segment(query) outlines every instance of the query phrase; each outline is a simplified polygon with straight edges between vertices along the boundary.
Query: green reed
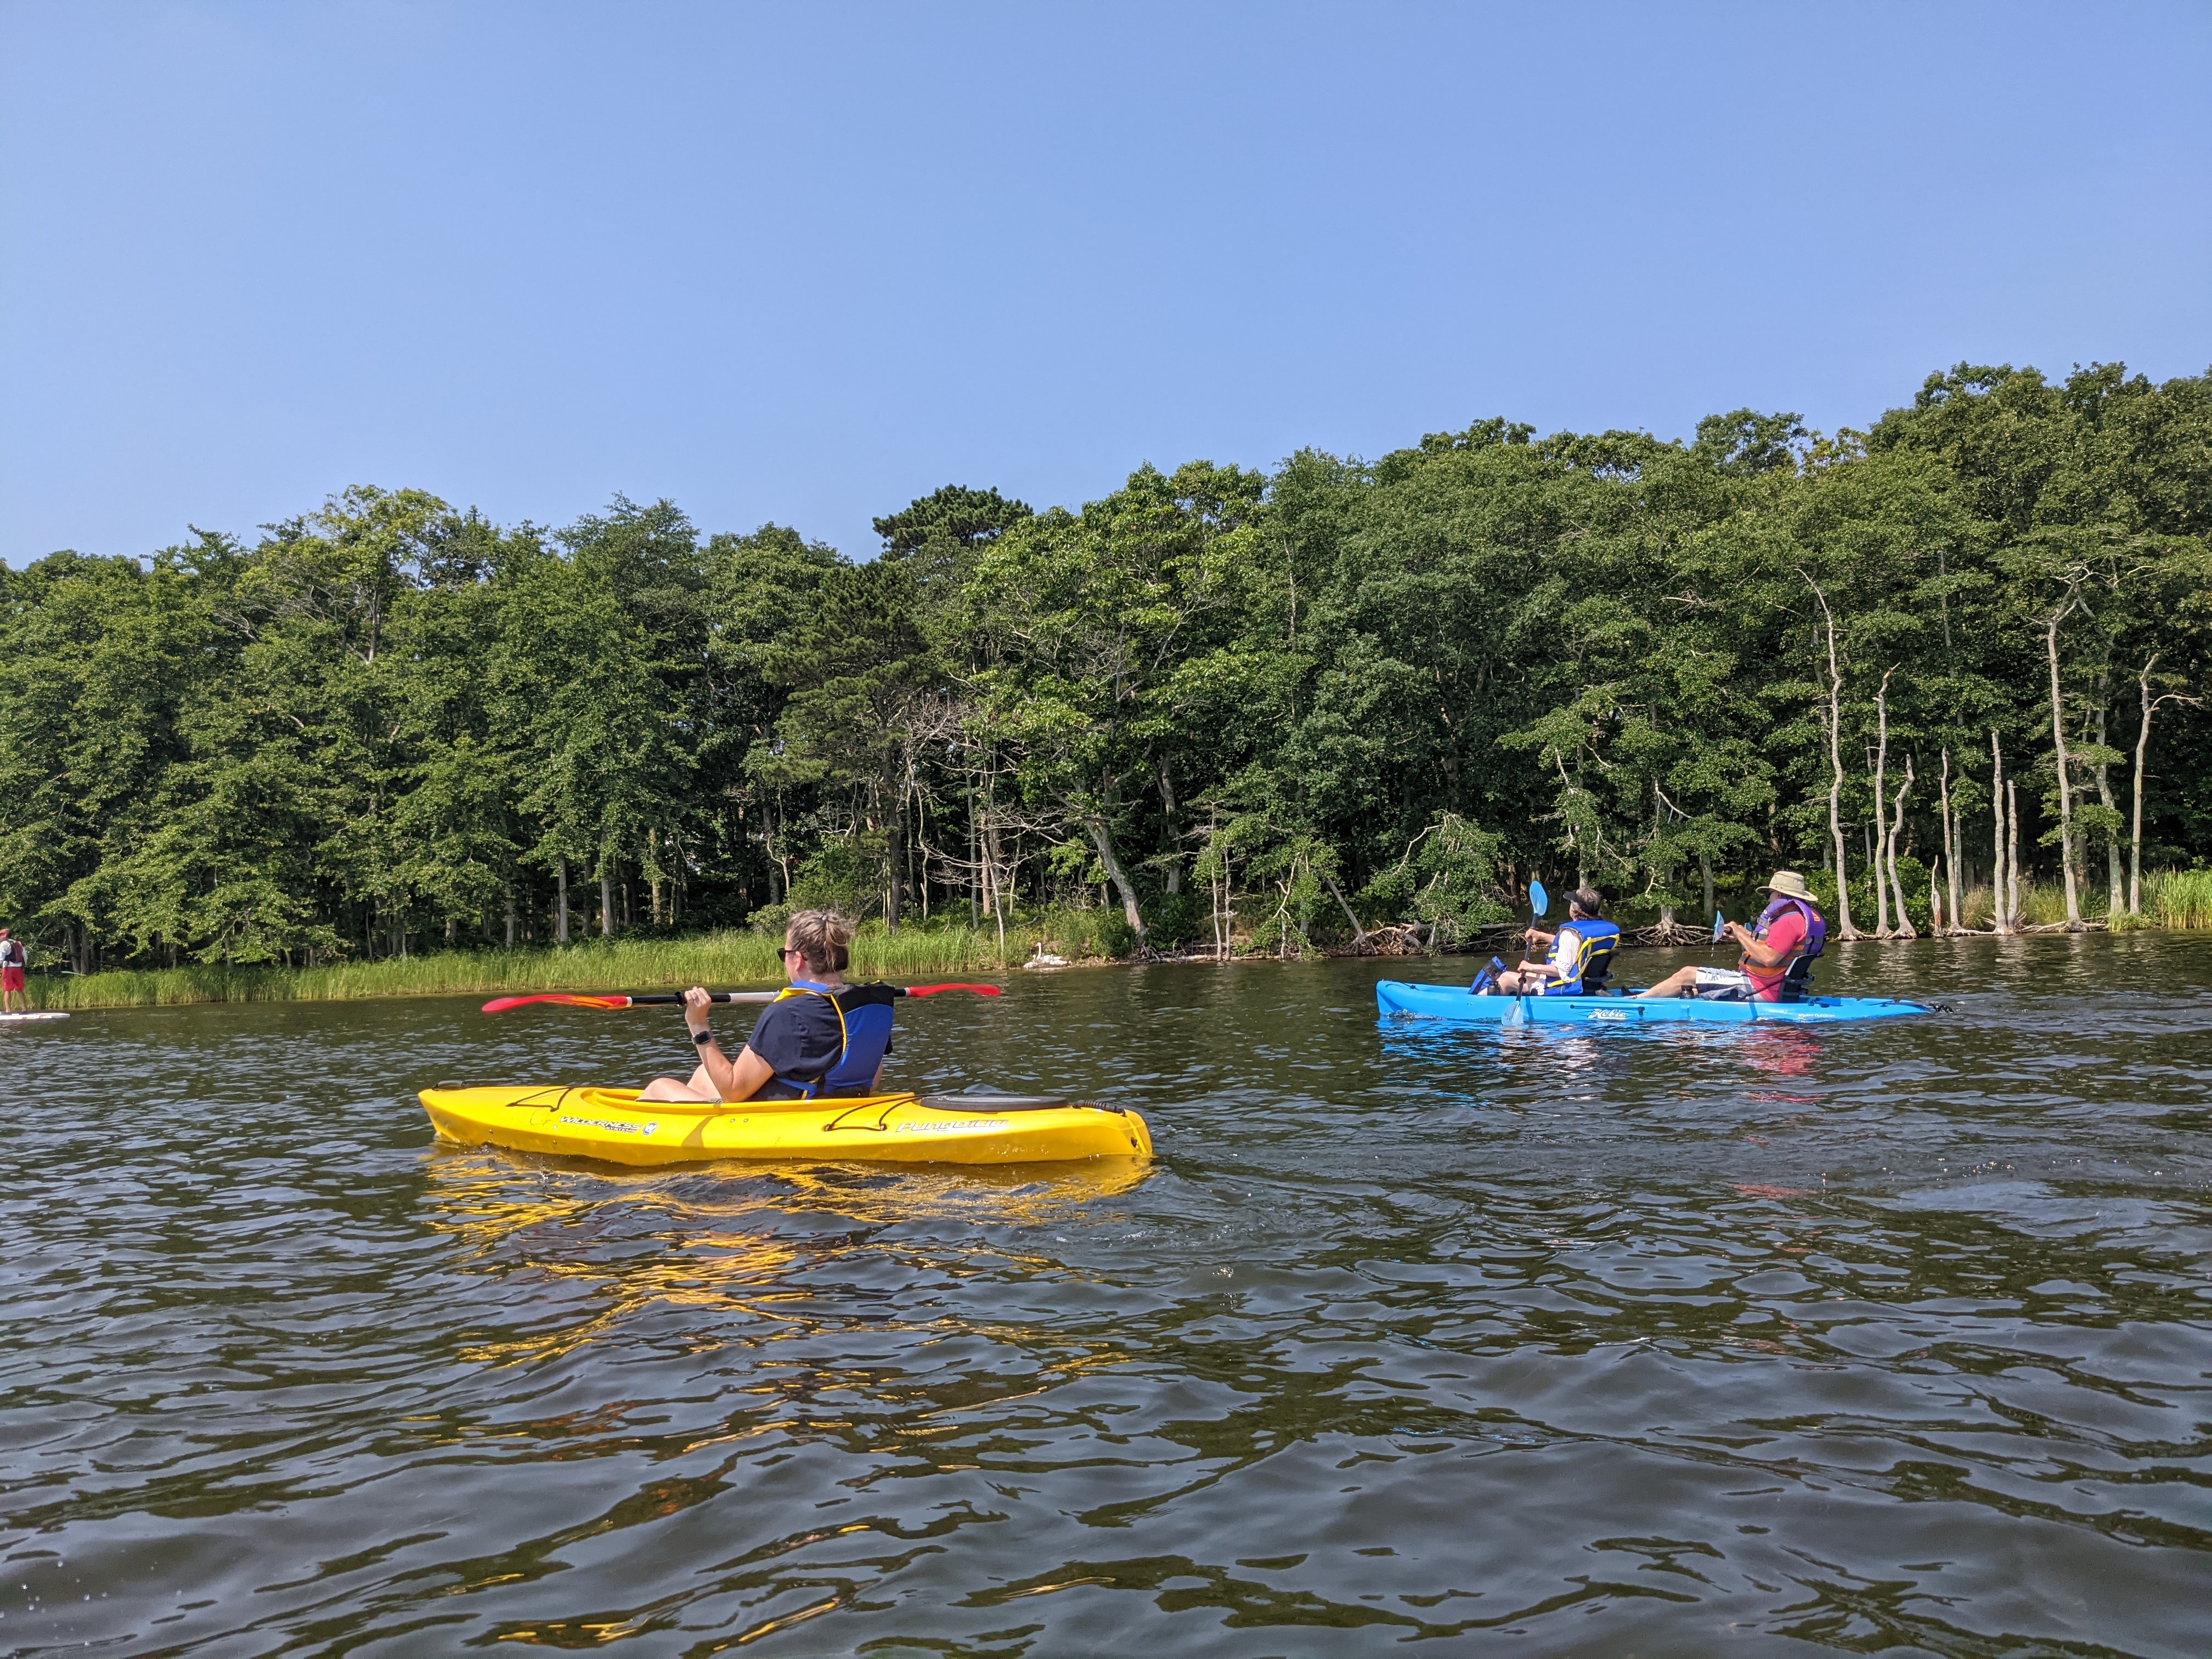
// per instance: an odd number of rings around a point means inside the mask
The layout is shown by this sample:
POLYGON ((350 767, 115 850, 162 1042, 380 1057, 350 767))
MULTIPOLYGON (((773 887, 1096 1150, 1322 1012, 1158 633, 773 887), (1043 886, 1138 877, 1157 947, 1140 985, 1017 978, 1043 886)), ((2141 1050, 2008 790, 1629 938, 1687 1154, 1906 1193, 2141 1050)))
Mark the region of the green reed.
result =
MULTIPOLYGON (((2142 878, 2142 912, 2136 915, 2106 914, 2106 890, 2102 883, 2083 885, 2079 892, 2080 911, 2085 922, 2105 922, 2115 931, 2212 929, 2212 870, 2147 872, 2142 878)), ((2022 887, 2021 920, 2027 926, 2056 927, 2066 920, 2063 884, 2050 881, 2022 887)), ((1994 908, 1989 889, 1978 887, 1963 898, 1962 907, 1968 927, 1987 927, 1994 908)))
POLYGON ((2170 929, 2212 929, 2212 869, 2158 872, 2145 877, 2145 912, 2157 919, 2157 925, 2170 929))
MULTIPOLYGON (((744 930, 689 937, 594 939, 563 947, 441 952, 402 959, 296 969, 204 964, 164 969, 107 971, 82 976, 33 975, 29 1000, 40 1009, 69 1010, 244 1001, 334 1001, 386 997, 544 991, 647 991, 702 983, 726 989, 781 983, 777 935, 744 930)), ((863 930, 853 944, 854 978, 902 980, 930 975, 998 971, 1027 959, 1035 944, 1057 935, 1042 922, 1008 930, 1003 961, 995 929, 952 926, 904 928, 889 934, 878 924, 863 930)))

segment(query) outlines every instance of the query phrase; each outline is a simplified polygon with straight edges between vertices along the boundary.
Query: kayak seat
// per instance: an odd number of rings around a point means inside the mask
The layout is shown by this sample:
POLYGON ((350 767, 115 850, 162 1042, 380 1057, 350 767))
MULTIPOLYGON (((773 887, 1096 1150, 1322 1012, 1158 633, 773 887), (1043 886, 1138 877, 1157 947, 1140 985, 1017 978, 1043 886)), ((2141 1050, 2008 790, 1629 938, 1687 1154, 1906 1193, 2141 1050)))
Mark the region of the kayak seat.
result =
POLYGON ((1617 939, 1606 939, 1595 944, 1587 955, 1581 977, 1584 994, 1598 994, 1606 993, 1617 939))

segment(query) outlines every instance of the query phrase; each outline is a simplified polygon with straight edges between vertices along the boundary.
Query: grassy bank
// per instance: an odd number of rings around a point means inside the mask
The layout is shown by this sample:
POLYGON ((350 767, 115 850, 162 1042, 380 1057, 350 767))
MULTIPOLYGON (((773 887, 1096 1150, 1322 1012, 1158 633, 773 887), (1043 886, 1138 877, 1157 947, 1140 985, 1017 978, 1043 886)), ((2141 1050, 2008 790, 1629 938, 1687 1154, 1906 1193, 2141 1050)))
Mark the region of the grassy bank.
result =
POLYGON ((2165 873, 2145 879, 2145 908, 2160 927, 2174 929, 2212 929, 2212 869, 2165 873))
MULTIPOLYGON (((252 1001, 327 1001, 441 994, 496 994, 533 991, 658 990, 702 983, 724 988, 775 985, 781 981, 774 933, 732 931, 687 938, 590 939, 563 948, 439 953, 408 958, 310 969, 194 967, 70 976, 33 975, 28 999, 35 1008, 71 1010, 252 1001)), ((1008 929, 1003 957, 995 930, 957 925, 904 927, 893 935, 872 923, 854 942, 854 977, 900 981, 998 971, 1019 965, 1040 949, 1073 961, 1108 958, 1126 945, 1117 911, 1054 912, 1008 929)), ((2212 930, 2212 870, 2148 874, 2142 919, 2121 919, 2121 927, 2212 930)), ((2052 884, 2022 891, 2022 907, 2030 925, 2063 920, 2063 889, 2052 884)), ((1967 925, 1986 928, 1992 905, 1986 888, 1963 896, 1967 925)))
MULTIPOLYGON (((2109 915, 2105 908, 2106 891, 2099 869, 2095 884, 2083 883, 2077 894, 2083 921, 2105 923, 2118 931, 2142 929, 2189 930, 2212 929, 2212 870, 2145 872, 2142 883, 2142 909, 2140 916, 2109 915)), ((2066 921, 2063 884, 2053 882, 2023 888, 2021 896, 2021 920, 2030 927, 2056 927, 2066 921)), ((1968 927, 1987 928, 1994 908, 1990 890, 1984 886, 1962 896, 1962 907, 1968 927)))
MULTIPOLYGON (((702 983, 726 988, 781 983, 776 936, 750 932, 726 932, 683 939, 592 940, 564 948, 448 953, 313 969, 193 967, 155 970, 106 972, 73 977, 33 975, 29 988, 33 1006, 58 1011, 236 1001, 327 1001, 450 994, 495 994, 547 990, 645 991, 702 983)), ((1058 943, 1050 927, 1010 928, 1002 965, 995 931, 960 927, 865 931, 854 943, 854 977, 896 981, 996 970, 1024 961, 1038 940, 1058 943)))

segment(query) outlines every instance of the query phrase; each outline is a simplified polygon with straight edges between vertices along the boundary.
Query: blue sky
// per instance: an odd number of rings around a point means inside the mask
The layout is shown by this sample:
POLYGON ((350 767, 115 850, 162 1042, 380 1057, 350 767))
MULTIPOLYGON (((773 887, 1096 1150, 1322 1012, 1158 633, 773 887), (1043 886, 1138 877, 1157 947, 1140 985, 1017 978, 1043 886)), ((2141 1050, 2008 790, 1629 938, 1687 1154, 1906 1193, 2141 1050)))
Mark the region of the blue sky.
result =
POLYGON ((1702 413, 1742 405, 1801 410, 1818 427, 1865 423, 1952 362, 2124 362, 2160 379, 2212 365, 2212 9, 2203 5, 1556 6, 896 4, 87 3, 0 3, 0 557, 151 551, 197 525, 244 533, 354 483, 420 486, 506 521, 565 522, 614 495, 673 498, 708 531, 781 521, 866 556, 871 519, 946 482, 997 486, 1040 506, 1097 497, 1138 464, 1204 458, 1266 467, 1305 445, 1370 456, 1492 413, 1557 428, 1688 431, 1702 413))

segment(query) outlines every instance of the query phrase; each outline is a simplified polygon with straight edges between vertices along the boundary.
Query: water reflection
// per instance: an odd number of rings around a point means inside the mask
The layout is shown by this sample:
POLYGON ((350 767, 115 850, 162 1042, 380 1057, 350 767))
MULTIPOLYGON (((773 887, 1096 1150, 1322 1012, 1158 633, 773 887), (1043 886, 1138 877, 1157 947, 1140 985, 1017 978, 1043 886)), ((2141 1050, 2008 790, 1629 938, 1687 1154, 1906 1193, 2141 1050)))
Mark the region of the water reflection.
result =
POLYGON ((905 1081, 1099 1093, 1145 1109, 1159 1134, 1158 1165, 1037 1171, 732 1165, 647 1172, 433 1146, 405 1089, 447 1075, 642 1075, 669 1046, 665 1024, 503 1027, 459 1005, 206 1011, 87 1019, 69 1042, 22 1049, 32 1101, 5 1128, 20 1177, 0 1189, 0 1288, 15 1340, 0 1351, 7 1643, 124 1654, 458 1650, 504 1641, 660 1653, 1380 1652, 1439 1638, 1449 1651, 2198 1652, 2212 1453, 2206 1211, 2212 995, 2212 958, 2206 945, 2124 940, 1837 953, 1850 990, 1957 996, 1958 1016, 1879 1033, 1775 1028, 1464 1031, 1375 1022, 1363 968, 1158 969, 1024 981, 990 1019, 902 1016, 905 1081), (158 1079, 150 1096, 99 1105, 118 1066, 158 1079))
MULTIPOLYGON (((592 1293, 573 1323, 465 1349, 467 1358, 502 1363, 545 1358, 628 1328, 642 1307, 656 1302, 757 1323, 808 1322, 821 1313, 814 1295, 799 1285, 801 1272, 832 1263, 839 1254, 878 1251, 884 1230, 921 1222, 1013 1224, 1029 1227, 1094 1220, 1085 1206, 1135 1188, 1147 1170, 1127 1159, 1024 1166, 725 1165, 714 1170, 623 1170, 489 1150, 436 1146, 427 1161, 423 1206, 427 1224, 459 1242, 472 1271, 501 1275, 522 1267, 592 1293), (772 1231, 778 1212, 805 1221, 803 1244, 772 1231)), ((1065 1271, 1061 1263, 1030 1252, 1017 1262, 1022 1273, 1042 1276, 1065 1271)))

